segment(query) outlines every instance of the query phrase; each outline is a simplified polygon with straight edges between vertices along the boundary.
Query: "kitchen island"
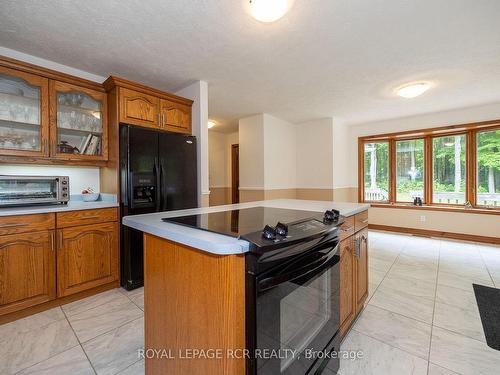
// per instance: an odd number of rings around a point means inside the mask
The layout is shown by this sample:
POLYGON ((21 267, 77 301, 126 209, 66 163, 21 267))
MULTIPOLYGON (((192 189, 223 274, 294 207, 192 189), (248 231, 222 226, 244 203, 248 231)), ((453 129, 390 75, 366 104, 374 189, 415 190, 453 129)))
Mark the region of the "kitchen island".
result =
POLYGON ((123 224, 144 232, 145 338, 146 374, 214 374, 240 375, 246 372, 246 360, 245 351, 247 344, 245 334, 250 317, 246 317, 246 305, 248 301, 248 281, 245 270, 245 255, 250 249, 250 243, 238 238, 162 221, 162 218, 184 216, 261 207, 283 209, 313 211, 321 215, 325 210, 336 209, 346 218, 340 229, 340 335, 345 334, 353 320, 362 308, 368 292, 367 257, 367 205, 363 204, 294 200, 270 200, 229 205, 124 217, 123 224))

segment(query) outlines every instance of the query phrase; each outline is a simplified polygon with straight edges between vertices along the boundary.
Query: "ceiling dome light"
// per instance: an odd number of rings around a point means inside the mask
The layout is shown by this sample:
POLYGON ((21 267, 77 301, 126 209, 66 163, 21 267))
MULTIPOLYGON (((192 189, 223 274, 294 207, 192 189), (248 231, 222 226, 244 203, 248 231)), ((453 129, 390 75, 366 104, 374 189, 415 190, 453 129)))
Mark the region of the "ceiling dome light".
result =
POLYGON ((431 86, 429 83, 421 82, 422 83, 410 84, 406 85, 397 89, 397 94, 402 97, 405 98, 414 98, 421 95, 427 91, 431 86))
POLYGON ((293 3, 293 0, 246 0, 247 6, 249 12, 253 17, 259 21, 267 23, 273 22, 279 19, 284 16, 291 7, 293 3))
POLYGON ((209 129, 213 128, 216 124, 214 121, 208 121, 207 125, 208 129, 209 129))

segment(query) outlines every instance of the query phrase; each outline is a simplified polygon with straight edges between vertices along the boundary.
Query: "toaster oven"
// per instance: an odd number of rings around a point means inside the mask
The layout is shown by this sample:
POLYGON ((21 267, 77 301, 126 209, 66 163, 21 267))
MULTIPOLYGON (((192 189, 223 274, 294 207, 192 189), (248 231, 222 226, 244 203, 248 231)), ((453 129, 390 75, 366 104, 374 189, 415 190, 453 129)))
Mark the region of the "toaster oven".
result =
POLYGON ((28 206, 38 204, 68 204, 70 194, 69 185, 69 176, 14 176, 0 175, 0 207, 13 206, 28 206))

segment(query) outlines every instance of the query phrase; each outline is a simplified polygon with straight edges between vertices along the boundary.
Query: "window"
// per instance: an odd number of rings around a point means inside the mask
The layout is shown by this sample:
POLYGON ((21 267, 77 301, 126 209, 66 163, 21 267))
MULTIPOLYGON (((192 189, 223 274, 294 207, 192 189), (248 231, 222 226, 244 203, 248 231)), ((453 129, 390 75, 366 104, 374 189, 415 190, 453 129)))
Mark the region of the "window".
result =
POLYGON ((365 173, 364 184, 365 200, 370 201, 389 201, 389 142, 378 142, 376 143, 366 143, 364 146, 364 169, 365 173))
POLYGON ((476 141, 477 181, 476 189, 477 195, 477 206, 487 206, 500 207, 500 130, 492 130, 494 131, 478 132, 476 141))
POLYGON ((466 201, 466 135, 456 135, 443 137, 433 138, 433 177, 432 192, 433 190, 432 200, 434 203, 447 204, 464 204, 466 201))
POLYGON ((414 198, 419 197, 424 201, 424 170, 425 166, 424 161, 424 139, 415 139, 417 140, 400 141, 396 141, 396 201, 401 202, 413 202, 414 198))
POLYGON ((416 197, 420 197, 425 205, 447 210, 459 208, 475 208, 483 210, 498 210, 492 214, 500 214, 500 120, 479 123, 451 126, 363 137, 359 137, 359 177, 360 183, 359 200, 374 203, 404 206, 413 205, 416 197))

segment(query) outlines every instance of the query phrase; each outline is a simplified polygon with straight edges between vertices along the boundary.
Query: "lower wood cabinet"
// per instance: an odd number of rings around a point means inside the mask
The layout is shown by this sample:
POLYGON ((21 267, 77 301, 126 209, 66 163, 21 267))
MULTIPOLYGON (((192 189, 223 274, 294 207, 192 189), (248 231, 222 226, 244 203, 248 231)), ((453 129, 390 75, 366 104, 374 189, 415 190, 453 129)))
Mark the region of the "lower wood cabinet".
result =
POLYGON ((6 314, 55 299, 56 295, 56 255, 53 230, 41 231, 43 232, 18 234, 0 236, 0 315, 6 314))
POLYGON ((347 331, 355 317, 356 313, 355 294, 355 274, 354 261, 355 263, 354 254, 354 242, 352 236, 341 242, 340 247, 341 258, 340 267, 340 272, 341 276, 340 283, 340 323, 341 321, 340 331, 342 336, 347 331))
POLYGON ((71 227, 58 230, 58 247, 57 264, 58 284, 57 293, 58 297, 64 297, 81 291, 112 282, 118 279, 118 222, 71 227))
MULTIPOLYGON (((0 217, 0 315, 2 322, 10 321, 15 312, 52 301, 45 306, 52 307, 59 303, 58 299, 99 287, 106 288, 108 284, 118 286, 119 274, 119 229, 117 208, 99 209, 30 215, 8 216, 0 217)), ((79 299, 78 294, 68 299, 79 299)))
MULTIPOLYGON (((354 233, 351 227, 353 219, 347 221, 342 225, 346 227, 343 232, 341 226, 341 233, 353 232, 353 235, 341 237, 340 250, 341 257, 340 266, 340 335, 344 336, 357 316, 362 310, 368 296, 368 230, 366 226, 354 233)), ((355 216, 361 215, 365 217, 366 213, 362 213, 355 216)))
POLYGON ((356 290, 356 315, 362 310, 368 295, 368 229, 364 229, 356 234, 358 247, 355 259, 356 290))

